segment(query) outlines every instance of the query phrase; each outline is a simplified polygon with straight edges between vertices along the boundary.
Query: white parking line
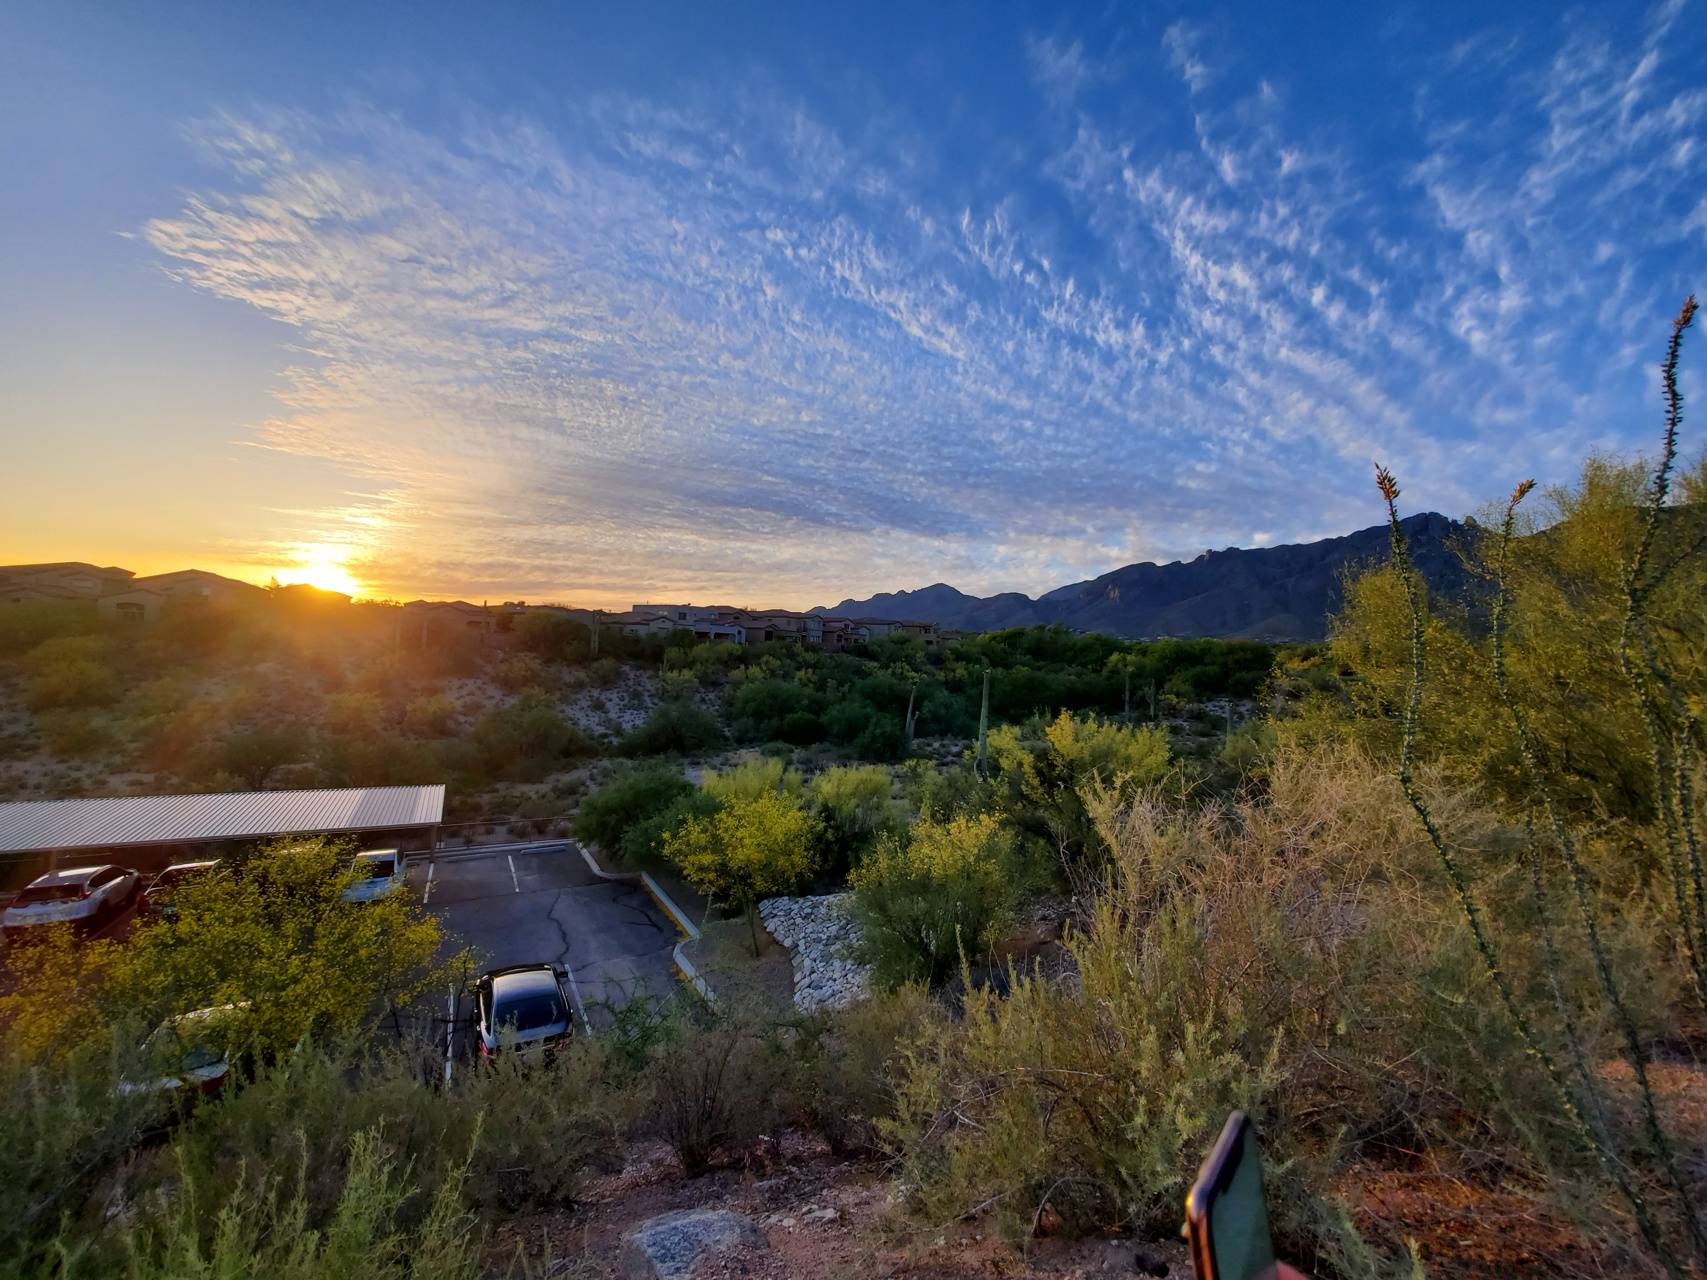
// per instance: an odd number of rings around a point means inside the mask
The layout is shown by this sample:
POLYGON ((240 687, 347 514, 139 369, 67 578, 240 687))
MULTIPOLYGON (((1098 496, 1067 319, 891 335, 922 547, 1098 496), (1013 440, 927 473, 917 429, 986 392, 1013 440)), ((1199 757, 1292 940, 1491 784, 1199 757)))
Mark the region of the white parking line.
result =
POLYGON ((422 905, 426 906, 430 895, 436 866, 435 862, 429 860, 426 882, 423 894, 422 905))
POLYGON ((585 1028, 589 1034, 592 1030, 584 1008, 577 981, 572 968, 565 960, 562 966, 570 984, 572 1000, 585 1028))
POLYGON ((507 855, 507 859, 512 876, 512 880, 515 892, 519 893, 519 883, 514 862, 513 857, 507 855))

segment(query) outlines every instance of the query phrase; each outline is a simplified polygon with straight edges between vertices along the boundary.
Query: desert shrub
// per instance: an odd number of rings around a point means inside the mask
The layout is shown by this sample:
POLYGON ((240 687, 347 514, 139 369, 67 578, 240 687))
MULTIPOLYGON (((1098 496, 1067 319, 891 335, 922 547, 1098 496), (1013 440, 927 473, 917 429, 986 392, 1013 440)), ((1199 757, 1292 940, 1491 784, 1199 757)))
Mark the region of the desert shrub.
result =
POLYGON ((720 803, 748 801, 767 793, 781 794, 798 799, 803 795, 803 779, 799 771, 788 767, 783 758, 763 757, 758 759, 744 761, 725 770, 705 772, 701 786, 708 794, 720 803))
POLYGON ((893 787, 889 771, 881 766, 844 766, 832 768, 814 777, 807 791, 808 805, 820 822, 820 873, 838 878, 868 853, 882 834, 899 832, 906 824, 906 808, 892 798, 893 787))
POLYGON ((410 733, 426 737, 441 737, 451 732, 455 725, 457 717, 457 706, 451 699, 441 694, 427 694, 412 700, 405 709, 404 726, 410 733))
POLYGON ((540 611, 531 611, 522 615, 515 628, 520 645, 529 652, 550 661, 582 660, 588 653, 590 646, 590 629, 588 625, 563 615, 540 611))
POLYGON ((851 754, 860 759, 878 761, 897 761, 905 754, 907 742, 902 719, 898 714, 874 713, 850 744, 851 754))
POLYGON ((665 847, 669 838, 684 827, 690 820, 707 818, 717 811, 718 800, 702 790, 693 789, 678 798, 663 809, 641 818, 627 827, 620 839, 618 850, 623 860, 631 865, 662 860, 665 856, 665 847))
POLYGON ((55 756, 78 758, 96 755, 115 742, 115 728, 111 721, 100 713, 82 707, 67 707, 38 713, 34 719, 43 744, 55 756))
POLYGON ((667 670, 690 673, 701 685, 714 685, 723 681, 745 661, 745 655, 741 646, 723 642, 707 642, 694 645, 690 648, 670 647, 665 652, 664 663, 667 670))
POLYGON ((119 682, 112 667, 110 649, 103 636, 96 635, 72 635, 45 640, 27 654, 23 663, 26 674, 26 699, 33 710, 61 708, 104 706, 118 700, 119 682))
POLYGON ((822 1135, 834 1155, 869 1154, 881 1149, 881 1128, 894 1120, 898 1077, 903 1051, 940 1015, 922 987, 910 986, 875 995, 842 1009, 801 1017, 782 1049, 785 1072, 784 1097, 791 1116, 822 1135))
POLYGON ((581 1035, 562 1051, 546 1072, 511 1055, 480 1071, 466 1072, 455 1104, 478 1115, 479 1135, 468 1158, 466 1199, 485 1210, 507 1213, 569 1207, 583 1184, 586 1170, 623 1137, 638 1108, 632 1089, 604 1087, 609 1068, 602 1039, 581 1035))
POLYGON ((321 786, 368 786, 417 784, 426 778, 442 776, 444 769, 444 755, 433 743, 387 735, 341 735, 321 734, 315 740, 313 757, 321 786))
POLYGON ((323 704, 323 716, 327 727, 334 732, 351 735, 376 737, 384 730, 386 718, 386 704, 378 694, 363 692, 347 692, 330 695, 323 704))
MULTIPOLYGON (((1301 1185, 1327 1186, 1347 1143, 1502 1147, 1525 1125, 1560 1134, 1520 1046, 1503 1027, 1459 931, 1418 886, 1429 862, 1395 785, 1356 752, 1278 753, 1263 793, 1191 809, 1109 787, 1086 794, 1087 812, 1109 854, 1109 878, 1083 926, 1067 935, 1071 982, 1018 970, 1005 998, 977 985, 964 995, 964 1018, 936 1025, 908 1055, 897 1120, 887 1129, 921 1209, 936 1222, 988 1204, 1007 1230, 1023 1236, 1046 1211, 1070 1230, 1122 1223, 1142 1231, 1175 1228, 1185 1182, 1231 1107, 1254 1109, 1278 1166, 1273 1190, 1278 1231, 1306 1244, 1320 1223, 1315 1201, 1301 1185)), ((1443 822, 1467 840, 1487 833, 1491 821, 1464 798, 1442 797, 1443 822)))
POLYGON ((588 681, 594 688, 607 689, 615 687, 621 679, 621 665, 615 658, 603 657, 590 663, 586 672, 588 681))
POLYGON ((565 760, 589 757, 597 752, 596 745, 579 728, 565 718, 549 695, 538 689, 529 689, 504 705, 490 710, 476 722, 471 736, 480 749, 485 767, 491 775, 541 776, 565 760))
POLYGON ((540 660, 527 653, 508 653, 493 666, 491 677, 494 683, 503 691, 520 694, 523 690, 548 688, 551 683, 551 674, 540 660))
POLYGON ((818 725, 816 713, 820 701, 810 689, 794 681, 770 678, 745 680, 735 686, 728 696, 729 713, 734 732, 738 739, 749 741, 776 739, 802 744, 814 739, 795 736, 800 730, 818 725), (788 731, 791 724, 795 732, 788 731))
POLYGON ((92 603, 77 601, 37 601, 14 604, 0 610, 0 657, 11 658, 23 655, 53 638, 91 634, 100 630, 100 621, 92 603))
POLYGON ((861 958, 873 966, 875 981, 891 987, 911 982, 939 983, 955 970, 964 956, 975 959, 984 955, 1011 918, 1016 892, 1013 837, 993 815, 953 818, 942 824, 923 819, 904 835, 886 834, 851 874, 855 916, 862 930, 861 958))
POLYGON ((0 1184, 8 1209, 0 1218, 0 1273, 21 1276, 59 1274, 62 1247, 75 1256, 90 1246, 75 1225, 83 1205, 109 1170, 120 1163, 144 1134, 160 1120, 159 1098, 117 1093, 117 1086, 132 1061, 122 1036, 102 1036, 84 1052, 60 1056, 50 1068, 30 1059, 11 1041, 0 1048, 0 1102, 4 1108, 0 1147, 0 1184))
POLYGON ((1169 746, 1166 732, 1156 727, 1131 727, 1062 712, 1053 722, 1032 721, 1023 726, 1005 725, 989 733, 989 757, 996 777, 999 808, 1033 855, 1071 865, 1095 859, 1105 851, 1081 797, 1088 786, 1111 786, 1128 796, 1163 779, 1169 769, 1169 746))
POLYGON ((982 812, 994 806, 995 790, 991 783, 979 777, 972 765, 965 761, 941 768, 926 760, 913 760, 903 763, 901 774, 903 790, 912 809, 920 816, 941 822, 953 817, 982 812))
POLYGON ((689 672, 679 671, 666 671, 659 680, 658 691, 660 698, 666 701, 692 698, 699 687, 697 679, 689 672))
POLYGON ((707 1012, 697 1019, 683 1020, 666 1050, 655 1055, 647 1075, 650 1127, 673 1149, 686 1176, 696 1176, 770 1130, 778 1117, 780 1057, 760 1026, 741 1014, 707 1012))
POLYGON ((627 768, 582 800, 576 812, 575 827, 577 834, 608 852, 619 852, 630 829, 660 817, 680 802, 694 795, 697 789, 674 768, 663 764, 627 768))
POLYGON ((216 1217, 189 1196, 179 1199, 179 1210, 133 1250, 129 1274, 137 1280, 215 1280, 259 1273, 285 1280, 337 1275, 423 1280, 473 1280, 482 1274, 481 1242, 475 1220, 461 1204, 455 1179, 444 1182, 413 1230, 399 1226, 420 1194, 405 1169, 398 1169, 389 1159, 379 1132, 357 1132, 349 1141, 336 1207, 322 1228, 309 1225, 301 1185, 309 1176, 305 1161, 282 1165, 284 1176, 269 1176, 258 1169, 240 1169, 238 1180, 216 1217))
POLYGON ((233 729, 217 742, 202 769, 204 775, 216 771, 235 777, 248 789, 264 789, 268 781, 279 768, 302 758, 308 749, 307 735, 296 725, 288 723, 275 725, 257 725, 233 729))
POLYGON ((1233 992, 1201 985, 1200 927, 1184 906, 1169 909, 1140 931, 1105 899, 1086 932, 1069 942, 1079 980, 1069 988, 1020 972, 1005 998, 977 986, 966 992, 962 1020, 936 1026, 909 1053, 890 1135, 902 1158, 901 1175, 923 1214, 942 1222, 988 1206, 1005 1233, 1020 1239, 1032 1233, 1047 1210, 1070 1232, 1119 1223, 1149 1233, 1177 1227, 1185 1186, 1229 1109, 1258 1110, 1276 1081, 1271 1054, 1246 1055, 1247 1013, 1233 992))
POLYGON ((689 754, 714 749, 724 743, 724 733, 715 715, 694 703, 682 700, 662 702, 642 724, 623 736, 620 749, 627 755, 689 754))
POLYGON ((878 713, 876 708, 868 701, 862 698, 844 698, 830 704, 822 714, 821 720, 826 733, 833 742, 852 743, 867 730, 878 713))

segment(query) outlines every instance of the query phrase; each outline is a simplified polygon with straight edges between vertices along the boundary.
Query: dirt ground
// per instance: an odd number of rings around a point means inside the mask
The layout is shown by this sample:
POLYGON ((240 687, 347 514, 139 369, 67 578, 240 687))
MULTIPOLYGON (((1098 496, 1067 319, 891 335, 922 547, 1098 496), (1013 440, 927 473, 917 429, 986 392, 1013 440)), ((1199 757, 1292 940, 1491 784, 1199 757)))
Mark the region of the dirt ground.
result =
POLYGON ((632 1147, 624 1170, 593 1182, 581 1207, 569 1215, 543 1215, 507 1223, 494 1243, 493 1258, 511 1260, 519 1247, 528 1257, 552 1259, 561 1275, 588 1280, 613 1280, 621 1276, 624 1235, 654 1215, 680 1209, 730 1209, 750 1216, 766 1233, 768 1247, 735 1251, 705 1260, 698 1272, 699 1280, 802 1280, 808 1276, 828 1280, 993 1280, 1010 1277, 1032 1280, 1096 1280, 1147 1275, 1190 1276, 1184 1245, 1176 1241, 1140 1242, 1121 1237, 1074 1241, 1038 1240, 1025 1254, 989 1234, 988 1224, 977 1220, 921 1229, 900 1216, 881 1164, 836 1159, 813 1140, 789 1134, 769 1158, 684 1181, 668 1149, 657 1143, 632 1147))
POLYGON ((789 952, 759 925, 760 956, 753 957, 748 923, 743 918, 707 921, 703 926, 701 939, 684 944, 684 951, 722 1001, 738 1007, 766 1010, 788 1009, 793 1000, 793 976, 789 952))

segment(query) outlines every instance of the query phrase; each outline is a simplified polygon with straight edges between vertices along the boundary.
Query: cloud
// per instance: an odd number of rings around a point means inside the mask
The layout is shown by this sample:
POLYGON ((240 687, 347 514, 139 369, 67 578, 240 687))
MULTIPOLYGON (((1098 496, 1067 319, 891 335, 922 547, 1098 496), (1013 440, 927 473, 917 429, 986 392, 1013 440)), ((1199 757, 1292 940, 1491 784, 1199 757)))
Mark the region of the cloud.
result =
MULTIPOLYGON (((1046 589, 1129 560, 1362 527, 1379 515, 1366 489, 1370 455, 1392 462, 1431 505, 1471 509, 1527 429, 1551 460, 1608 437, 1637 337, 1651 338, 1677 276, 1659 247, 1695 233, 1703 108, 1650 28, 1630 46, 1567 24, 1546 72, 1513 81, 1499 40, 1447 51, 1419 79, 1414 162, 1384 178, 1335 130, 1293 115, 1287 85, 1211 73, 1202 31, 1179 21, 1157 51, 1183 80, 1169 104, 1190 131, 1170 141, 1114 108, 1053 110, 1001 170, 963 185, 938 182, 929 142, 904 129, 825 117, 774 84, 662 102, 618 94, 584 100, 553 120, 456 103, 456 128, 425 129, 383 104, 218 115, 191 131, 216 175, 143 235, 178 280, 288 324, 300 355, 280 376, 277 413, 254 433, 256 445, 334 462, 351 476, 352 498, 314 530, 316 540, 357 547, 381 589, 611 601, 654 594, 805 604, 947 578, 970 590, 1046 589), (1475 83, 1474 118, 1455 113, 1436 88, 1456 75, 1475 83)), ((1033 77, 1060 108, 1103 72, 1078 40, 1025 42, 1033 77)))
POLYGON ((1098 77, 1099 71, 1086 56, 1083 42, 1076 39, 1069 43, 1052 37, 1033 36, 1026 39, 1026 52, 1034 82, 1053 100, 1063 103, 1070 102, 1087 83, 1098 77))
POLYGON ((1181 18, 1172 24, 1164 32, 1162 43, 1170 64, 1179 74, 1191 92, 1196 95, 1206 89, 1216 77, 1200 50, 1205 41, 1205 28, 1181 18))

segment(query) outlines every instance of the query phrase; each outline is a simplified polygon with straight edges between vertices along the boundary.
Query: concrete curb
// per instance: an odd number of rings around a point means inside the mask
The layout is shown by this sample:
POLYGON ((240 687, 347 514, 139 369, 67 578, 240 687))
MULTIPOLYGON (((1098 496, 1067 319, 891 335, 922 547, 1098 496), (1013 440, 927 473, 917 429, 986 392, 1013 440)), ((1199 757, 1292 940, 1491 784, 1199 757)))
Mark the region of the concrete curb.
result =
POLYGON ((672 960, 681 976, 707 1001, 716 1000, 715 993, 684 952, 686 942, 699 940, 701 932, 673 901, 649 872, 612 873, 602 869, 586 846, 578 842, 571 842, 580 853, 592 874, 604 880, 641 884, 670 918, 685 938, 672 949, 672 960))

